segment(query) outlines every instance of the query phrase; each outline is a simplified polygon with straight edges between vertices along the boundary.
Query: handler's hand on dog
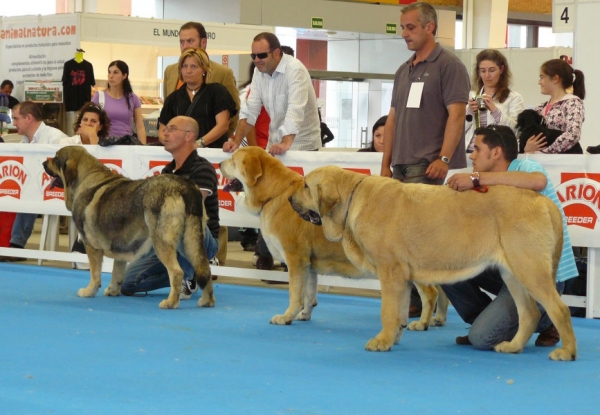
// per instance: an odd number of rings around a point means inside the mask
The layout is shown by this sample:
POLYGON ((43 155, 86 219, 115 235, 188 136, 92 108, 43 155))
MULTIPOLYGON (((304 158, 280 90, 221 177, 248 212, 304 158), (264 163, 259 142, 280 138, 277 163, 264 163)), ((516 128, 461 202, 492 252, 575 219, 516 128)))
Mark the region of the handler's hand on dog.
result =
POLYGON ((289 148, 290 147, 283 143, 279 143, 281 144, 275 144, 269 148, 269 153, 272 155, 281 155, 285 154, 288 150, 289 148))
POLYGON ((437 159, 430 164, 426 170, 426 174, 429 179, 435 180, 444 179, 447 174, 449 169, 448 165, 441 160, 437 159))
POLYGON ((546 139, 543 134, 543 133, 538 134, 538 135, 530 137, 527 142, 525 146, 524 151, 526 153, 533 153, 547 146, 546 139))
POLYGON ((474 186, 469 173, 458 173, 449 178, 446 184, 448 187, 454 190, 461 191, 472 189, 474 186))
POLYGON ((239 149, 239 144, 237 144, 233 141, 231 140, 226 141, 223 146, 223 151, 226 152, 234 152, 238 147, 239 149))

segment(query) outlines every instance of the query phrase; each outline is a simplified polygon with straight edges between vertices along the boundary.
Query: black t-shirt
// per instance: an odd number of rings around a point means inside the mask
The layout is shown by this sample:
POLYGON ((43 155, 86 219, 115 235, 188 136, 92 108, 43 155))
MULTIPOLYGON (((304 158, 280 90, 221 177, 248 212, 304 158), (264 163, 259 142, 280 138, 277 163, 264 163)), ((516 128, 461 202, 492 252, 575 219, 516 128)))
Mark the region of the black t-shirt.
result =
MULTIPOLYGON (((197 121, 199 125, 199 137, 202 137, 216 126, 216 115, 225 110, 229 110, 230 118, 236 115, 237 111, 235 102, 228 91, 223 85, 215 83, 204 84, 200 90, 195 95, 194 100, 197 101, 189 116, 197 121)), ((166 126, 171 119, 177 116, 181 116, 186 115, 188 109, 192 103, 187 92, 185 83, 180 88, 169 95, 165 101, 158 121, 166 126)), ((227 133, 207 146, 211 148, 222 148, 228 138, 227 133)))
POLYGON ((19 104, 19 101, 17 99, 10 95, 7 96, 8 100, 8 108, 11 109, 18 104, 19 104))
POLYGON ((91 101, 91 89, 95 82, 93 67, 91 63, 85 60, 79 63, 72 59, 64 63, 62 81, 64 92, 65 111, 77 111, 87 102, 91 101))
POLYGON ((188 179, 194 182, 199 188, 211 190, 212 194, 207 197, 204 202, 208 218, 207 225, 215 239, 218 239, 220 225, 219 224, 219 209, 218 198, 217 175, 215 169, 211 163, 194 151, 188 157, 179 170, 174 171, 175 165, 174 160, 164 167, 162 171, 163 174, 174 174, 188 179))

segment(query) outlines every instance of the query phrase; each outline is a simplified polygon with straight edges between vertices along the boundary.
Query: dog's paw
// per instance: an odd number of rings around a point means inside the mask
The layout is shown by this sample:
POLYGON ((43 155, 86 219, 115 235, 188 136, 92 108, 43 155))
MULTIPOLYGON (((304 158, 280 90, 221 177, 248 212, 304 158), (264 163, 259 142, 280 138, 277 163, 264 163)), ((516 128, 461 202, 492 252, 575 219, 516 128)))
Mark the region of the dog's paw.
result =
POLYGON ((572 361, 576 360, 576 351, 572 350, 568 350, 565 348, 557 348, 549 354, 549 358, 552 360, 557 361, 572 361))
POLYGON ((389 342, 384 342, 376 337, 370 340, 369 340, 367 344, 366 345, 366 350, 371 351, 389 351, 393 345, 389 342))
POLYGON ((87 286, 89 287, 79 289, 78 292, 78 296, 81 297, 94 297, 98 291, 100 287, 93 287, 87 286))
POLYGON ((216 299, 215 299, 214 295, 206 295, 205 297, 204 293, 201 298, 198 301, 198 306, 201 307, 214 307, 216 303, 216 299))
POLYGON ((289 319, 287 319, 285 315, 276 315, 272 317, 270 321, 270 324, 279 325, 291 325, 292 323, 293 322, 289 319))
POLYGON ((430 326, 434 327, 438 327, 445 326, 446 320, 446 318, 445 317, 437 316, 435 317, 433 317, 430 321, 430 326))
POLYGON ((179 300, 178 298, 174 301, 171 300, 167 298, 159 303, 159 308, 164 309, 174 309, 178 308, 179 304, 179 300))
POLYGON ((303 310, 296 315, 295 320, 300 321, 308 321, 311 319, 312 313, 312 309, 309 311, 303 310))
POLYGON ((414 321, 410 323, 407 328, 412 331, 427 331, 429 327, 429 325, 421 322, 422 321, 414 321))
POLYGON ((120 290, 118 287, 114 287, 110 285, 104 291, 104 295, 107 296, 119 296, 120 294, 120 290))
POLYGON ((523 352, 522 351, 522 347, 519 347, 511 342, 505 341, 501 343, 500 343, 494 347, 494 351, 501 353, 510 353, 514 354, 523 352))

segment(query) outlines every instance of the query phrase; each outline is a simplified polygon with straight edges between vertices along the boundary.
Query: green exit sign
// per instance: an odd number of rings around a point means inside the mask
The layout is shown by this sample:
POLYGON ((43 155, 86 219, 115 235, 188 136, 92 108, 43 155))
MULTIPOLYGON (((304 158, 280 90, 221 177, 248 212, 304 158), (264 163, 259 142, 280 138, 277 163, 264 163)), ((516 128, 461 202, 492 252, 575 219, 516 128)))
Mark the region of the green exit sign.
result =
POLYGON ((323 24, 323 18, 317 17, 312 17, 311 22, 311 28, 316 29, 323 29, 324 25, 323 24))
POLYGON ((386 26, 386 34, 397 34, 397 25, 394 23, 387 23, 386 26))

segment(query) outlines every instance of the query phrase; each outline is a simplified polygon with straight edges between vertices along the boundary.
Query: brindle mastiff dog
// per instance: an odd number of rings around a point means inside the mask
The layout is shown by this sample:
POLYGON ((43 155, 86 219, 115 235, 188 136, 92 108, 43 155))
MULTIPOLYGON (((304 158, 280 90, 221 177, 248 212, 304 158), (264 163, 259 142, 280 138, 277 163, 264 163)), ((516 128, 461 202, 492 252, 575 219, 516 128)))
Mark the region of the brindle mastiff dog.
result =
POLYGON ((562 347, 552 351, 549 357, 553 360, 575 360, 577 351, 576 342, 568 307, 563 303, 555 287, 555 277, 563 246, 563 226, 561 212, 550 199, 533 191, 506 186, 491 186, 486 194, 473 191, 457 192, 442 186, 407 184, 388 178, 362 175, 333 166, 314 169, 305 178, 303 186, 299 186, 290 199, 293 208, 304 218, 314 223, 322 223, 325 236, 332 242, 341 242, 348 257, 358 268, 377 275, 382 288, 381 332, 366 344, 367 351, 386 351, 399 341, 407 321, 409 301, 408 280, 427 285, 452 283, 472 278, 490 266, 498 267, 502 277, 515 301, 519 315, 519 327, 514 339, 494 346, 497 352, 520 353, 533 333, 540 316, 535 300, 542 304, 561 335, 562 347))
POLYGON ((170 174, 155 176, 147 179, 133 180, 116 174, 87 152, 83 146, 67 146, 58 150, 55 157, 43 163, 44 169, 53 179, 51 186, 64 187, 66 207, 72 214, 75 224, 85 243, 90 265, 91 280, 88 286, 79 290, 78 295, 82 297, 94 297, 101 286, 101 268, 104 255, 115 259, 110 283, 103 293, 108 296, 119 296, 127 262, 139 257, 153 247, 158 257, 168 270, 171 288, 168 298, 160 302, 159 308, 178 308, 183 272, 177 260, 178 247, 194 267, 196 280, 203 291, 198 306, 214 306, 215 302, 209 263, 206 254, 204 243, 206 216, 201 192, 193 182, 170 174))

